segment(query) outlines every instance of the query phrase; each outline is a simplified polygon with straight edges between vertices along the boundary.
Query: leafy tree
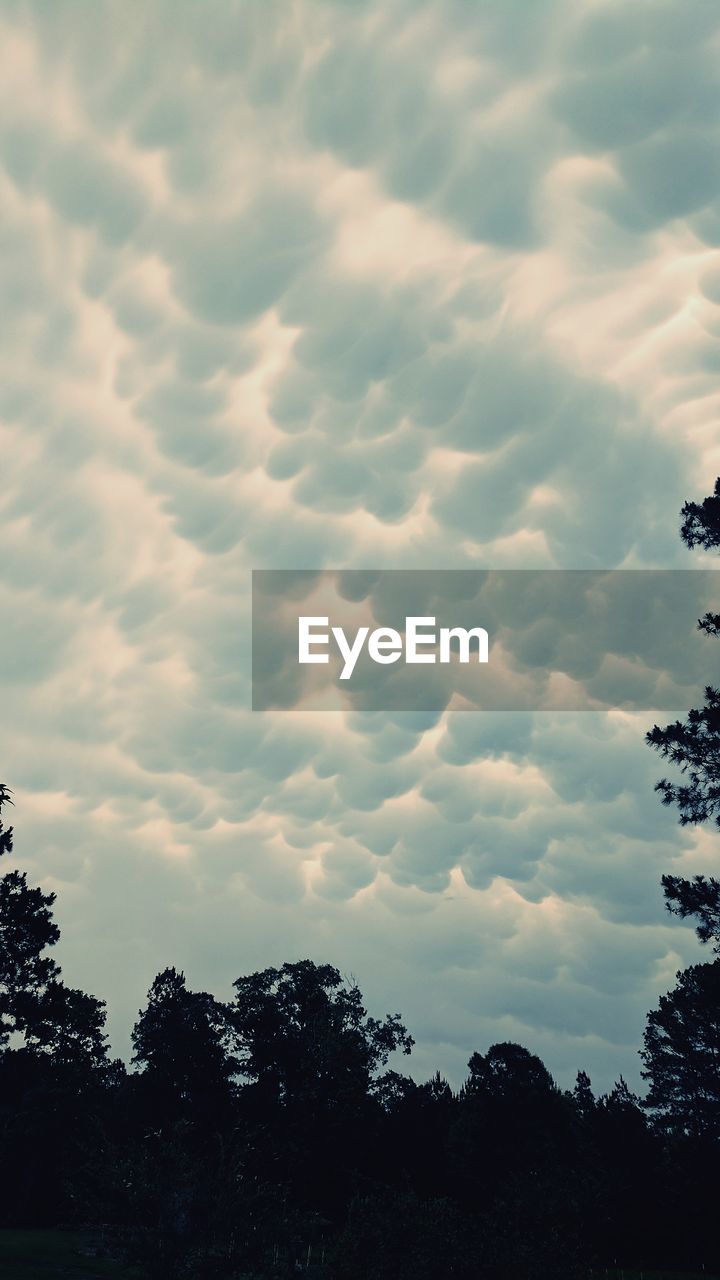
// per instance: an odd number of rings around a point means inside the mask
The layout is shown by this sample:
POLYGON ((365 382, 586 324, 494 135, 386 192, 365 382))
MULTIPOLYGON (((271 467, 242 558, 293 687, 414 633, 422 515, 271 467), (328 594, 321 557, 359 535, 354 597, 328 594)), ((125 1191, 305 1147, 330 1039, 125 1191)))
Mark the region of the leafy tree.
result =
POLYGON ((261 1182, 278 1182, 288 1189, 288 1195, 303 1212, 316 1211, 338 1222, 358 1187, 377 1173, 382 1104, 375 1094, 375 1075, 395 1050, 409 1053, 413 1042, 397 1014, 381 1020, 368 1016, 358 985, 344 981, 337 968, 304 960, 239 978, 235 984, 236 997, 232 1012, 241 1070, 247 1081, 240 1099, 253 1175, 261 1182))
MULTIPOLYGON (((91 1068, 103 1065, 106 1057, 104 1027, 105 1015, 103 1003, 80 991, 67 988, 61 980, 61 969, 47 952, 61 936, 51 913, 57 895, 28 886, 26 874, 13 869, 0 878, 0 1045, 7 1044, 11 1033, 21 1033, 27 1050, 51 1056, 57 1065, 73 1063, 91 1068)), ((5 829, 0 819, 0 856, 12 851, 12 828, 5 829)), ((0 784, 0 814, 4 804, 11 803, 8 788, 0 784)))
POLYGON ((460 1093, 453 1122, 450 1165, 458 1199, 468 1215, 481 1212, 484 1219, 484 1257, 493 1259, 493 1276, 536 1277, 575 1273, 583 1185, 578 1173, 578 1125, 573 1099, 560 1091, 540 1059, 521 1045, 508 1042, 491 1046, 486 1054, 474 1053, 470 1059, 468 1078, 460 1093))
MULTIPOLYGON (((25 874, 13 869, 0 878, 0 1045, 6 1044, 12 1032, 25 1031, 35 1016, 39 997, 58 979, 59 967, 45 952, 59 939, 59 930, 51 917, 55 894, 43 894, 39 888, 29 888, 25 874)), ((12 852, 13 828, 5 829, 0 819, 0 856, 12 852)), ((12 802, 7 788, 0 784, 0 815, 4 805, 12 802)))
POLYGON ((537 1169, 549 1161, 562 1160, 569 1141, 574 1113, 571 1101, 560 1091, 540 1059, 519 1044, 508 1042, 491 1046, 486 1054, 474 1053, 469 1061, 469 1075, 460 1093, 458 1152, 463 1162, 467 1162, 472 1184, 479 1178, 483 1185, 503 1171, 507 1174, 537 1169), (481 1167, 476 1167, 477 1151, 485 1149, 489 1161, 481 1167))
POLYGON ((491 1047, 485 1056, 475 1052, 469 1060, 469 1075, 465 1088, 468 1094, 518 1102, 522 1099, 540 1095, 550 1095, 556 1093, 557 1089, 551 1076, 540 1059, 522 1046, 511 1042, 505 1042, 491 1047))
POLYGON ((233 1078, 237 1070, 237 1062, 231 1051, 232 1032, 226 1006, 207 993, 189 990, 183 973, 168 967, 155 978, 149 990, 147 1007, 140 1013, 132 1033, 133 1063, 140 1068, 144 1094, 158 1123, 181 1119, 207 1117, 207 1112, 227 1107, 233 1095, 233 1078))
POLYGON ((35 1001, 32 1016, 27 1023, 25 1040, 29 1049, 49 1055, 56 1066, 65 1070, 105 1070, 109 1065, 107 1061, 107 1039, 104 1029, 106 1018, 105 1003, 78 989, 68 988, 63 982, 55 981, 48 984, 35 1001))
POLYGON ((337 969, 306 960, 264 970, 234 982, 236 997, 231 1016, 238 1039, 243 1074, 281 1103, 323 1101, 325 1105, 336 1105, 355 1097, 367 1097, 373 1076, 395 1050, 409 1054, 414 1042, 396 1014, 380 1021, 367 1015, 358 985, 346 983, 337 969))
MULTIPOLYGON (((74 1211, 72 1184, 97 1139, 98 1120, 111 1076, 116 1077, 107 1061, 104 1004, 83 992, 69 988, 62 981, 60 968, 47 952, 57 941, 60 933, 51 913, 56 897, 29 886, 25 874, 13 869, 0 878, 0 1176, 5 1189, 1 1211, 6 1219, 44 1221, 70 1218, 74 1211)), ((6 830, 0 820, 0 856, 12 851, 12 828, 6 830)), ((0 809, 10 801, 8 789, 0 785, 0 809)))

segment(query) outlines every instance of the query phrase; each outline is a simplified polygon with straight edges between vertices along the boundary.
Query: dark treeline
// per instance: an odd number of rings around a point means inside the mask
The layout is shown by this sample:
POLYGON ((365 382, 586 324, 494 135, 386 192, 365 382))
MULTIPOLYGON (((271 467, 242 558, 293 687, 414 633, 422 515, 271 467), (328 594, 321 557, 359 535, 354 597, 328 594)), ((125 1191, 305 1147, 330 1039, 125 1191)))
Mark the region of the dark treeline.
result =
MULTIPOLYGON (((439 1074, 422 1084, 389 1067, 414 1043, 399 1016, 369 1017, 358 987, 332 967, 305 960, 238 978, 228 1000, 188 988, 183 974, 170 967, 156 977, 133 1031, 131 1068, 108 1055, 103 1002, 66 986, 51 951, 59 936, 52 914, 54 896, 29 885, 24 874, 12 868, 0 880, 0 1226, 96 1225, 149 1278, 312 1276, 329 1280, 568 1280, 605 1267, 719 1272, 716 1213, 720 1197, 720 959, 690 967, 649 1015, 641 1054, 647 1090, 641 1100, 621 1081, 599 1098, 582 1070, 572 1091, 560 1090, 539 1058, 518 1044, 502 1043, 471 1055, 465 1084, 455 1092, 439 1074)), ((678 805, 682 822, 720 821, 720 693, 708 687, 705 707, 647 736, 652 746, 679 768, 681 783, 658 783, 664 802, 678 805)), ((668 909, 696 921, 700 938, 720 948, 720 880, 664 877, 668 909)), ((690 546, 720 547, 720 481, 712 498, 684 507, 683 537, 690 546)), ((12 855, 12 831, 0 821, 0 856, 12 855)), ((708 615, 699 623, 712 636, 720 631, 720 617, 708 615)), ((0 786, 0 818, 7 818, 10 791, 0 786)))
POLYGON ((103 1224, 152 1277, 281 1276, 295 1274, 299 1263, 310 1275, 368 1280, 422 1280, 447 1277, 569 1277, 586 1274, 589 1266, 710 1266, 717 1246, 714 1209, 720 1189, 720 963, 694 966, 648 1020, 645 1055, 650 1106, 642 1105, 623 1082, 599 1099, 582 1071, 572 1092, 560 1091, 539 1058, 515 1043, 498 1044, 470 1058, 466 1083, 457 1093, 438 1075, 422 1085, 385 1066, 391 1052, 411 1049, 412 1041, 398 1017, 370 1018, 357 988, 330 966, 304 961, 238 978, 230 1002, 188 988, 182 974, 168 968, 155 979, 134 1030, 132 1070, 106 1055, 103 1004, 67 987, 47 951, 58 936, 51 917, 52 897, 28 886, 23 875, 10 870, 0 882, 2 1049, 0 1057, 0 1212, 4 1225, 103 1224))

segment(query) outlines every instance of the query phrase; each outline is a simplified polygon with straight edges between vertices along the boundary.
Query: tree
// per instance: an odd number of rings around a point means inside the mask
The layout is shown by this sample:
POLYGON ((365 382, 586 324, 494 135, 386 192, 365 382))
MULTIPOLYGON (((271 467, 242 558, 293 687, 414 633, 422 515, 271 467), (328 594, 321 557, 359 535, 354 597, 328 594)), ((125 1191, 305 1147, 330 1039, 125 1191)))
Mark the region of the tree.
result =
POLYGON ((27 1021, 25 1037, 26 1045, 31 1051, 43 1053, 51 1057, 56 1067, 83 1072, 108 1068, 106 1038, 104 1029, 106 1017, 104 1002, 78 989, 70 988, 60 981, 52 981, 35 999, 31 1016, 27 1021))
MULTIPOLYGON (((11 1033, 25 1030, 37 1006, 37 999, 59 975, 58 965, 44 953, 59 939, 59 930, 51 917, 55 896, 29 887, 25 873, 12 870, 0 878, 0 1045, 6 1044, 11 1033)), ((13 828, 4 828, 1 817, 3 806, 12 802, 8 788, 0 783, 0 856, 11 853, 13 845, 13 828)))
MULTIPOLYGON (((73 1183, 97 1137, 98 1121, 112 1073, 107 1060, 104 1003, 63 983, 59 966, 48 953, 60 936, 52 914, 55 896, 29 886, 25 874, 13 869, 0 878, 0 1177, 5 1189, 1 1211, 5 1219, 43 1222, 67 1219, 73 1213, 73 1183)), ((12 828, 6 829, 0 820, 0 857, 12 852, 12 828)), ((7 787, 0 785, 0 809, 11 801, 7 787)))
MULTIPOLYGON (((57 1065, 73 1063, 90 1069, 105 1064, 104 1004, 83 992, 67 988, 61 980, 61 970, 47 951, 57 943, 60 933, 51 913, 57 895, 28 886, 26 874, 13 869, 0 878, 0 1046, 6 1045, 12 1033, 21 1033, 26 1050, 51 1056, 57 1065)), ((12 851, 12 828, 5 829, 0 819, 0 856, 12 851)), ((11 803, 8 788, 0 784, 0 815, 4 804, 11 803)))
POLYGON ((458 1100, 450 1146, 452 1175, 457 1187, 457 1198, 468 1217, 477 1218, 482 1234, 481 1258, 490 1275, 532 1278, 575 1275, 580 1255, 580 1232, 583 1204, 583 1183, 578 1170, 577 1118, 573 1098, 560 1091, 541 1059, 519 1044, 507 1042, 491 1046, 486 1054, 474 1053, 469 1062, 469 1075, 458 1100))
POLYGON ((695 965, 677 974, 677 986, 669 993, 661 997, 658 1008, 649 1014, 641 1054, 644 1066, 643 1076, 650 1084, 647 1103, 667 1129, 699 1137, 720 1138, 720 960, 711 963, 695 965))
POLYGON ((264 970, 236 981, 232 1019, 239 1043, 242 1073, 281 1103, 317 1101, 328 1107, 368 1093, 374 1073, 387 1062, 393 1050, 409 1054, 414 1043, 397 1015, 388 1015, 381 1021, 367 1015, 358 985, 345 982, 336 968, 306 960, 264 970))
POLYGON ((690 709, 685 722, 677 721, 661 729, 656 724, 646 736, 647 741, 662 757, 678 767, 687 780, 682 783, 675 783, 663 778, 655 785, 665 805, 676 804, 680 812, 681 825, 695 824, 712 819, 720 828, 720 690, 706 685, 704 706, 698 709, 690 709))
POLYGON ((465 1088, 469 1094, 518 1102, 522 1099, 555 1094, 557 1089, 551 1076, 540 1059, 522 1046, 511 1042, 492 1045, 485 1056, 474 1052, 469 1061, 469 1075, 465 1088))
POLYGON ((2 809, 5 804, 14 804, 10 797, 10 789, 4 784, 0 783, 0 857, 4 854, 12 851, 13 835, 13 827, 5 828, 2 819, 2 809))
MULTIPOLYGON (((720 1136, 720 960, 678 972, 676 988, 660 999, 659 1007, 648 1016, 642 1053, 645 1077, 650 1084, 647 1103, 664 1128, 681 1135, 713 1139, 720 1136)), ((648 743, 685 775, 680 784, 663 779, 656 785, 664 804, 677 804, 682 825, 711 821, 720 828, 720 689, 706 686, 704 707, 690 710, 685 722, 677 721, 661 730, 656 724, 647 736, 648 743)), ((720 952, 720 879, 698 875, 691 879, 665 874, 661 880, 668 910, 683 919, 695 916, 697 935, 703 943, 713 940, 720 952)), ((681 537, 689 548, 720 549, 720 477, 712 494, 701 503, 686 502, 682 509, 681 537)), ((707 612, 697 625, 710 636, 720 636, 720 615, 707 612)))
POLYGON ((240 1093, 252 1177, 284 1186, 290 1199, 306 1213, 313 1211, 339 1222, 351 1197, 377 1173, 382 1106, 374 1091, 375 1075, 394 1051, 410 1052, 413 1042, 397 1014, 379 1020, 368 1015, 358 985, 344 980, 336 968, 304 960, 242 977, 235 982, 236 999, 231 1011, 242 1072, 248 1083, 240 1093))
MULTIPOLYGON (((663 778, 655 785, 665 805, 676 804, 679 810, 681 826, 711 821, 720 828, 720 688, 706 686, 704 707, 690 710, 685 722, 677 721, 662 729, 656 724, 645 739, 662 757, 678 767, 685 778, 680 784, 663 778)), ((713 940, 720 951, 720 879, 695 876, 692 880, 667 874, 661 880, 668 910, 682 918, 694 915, 698 920, 697 933, 702 942, 713 940)), ((720 548, 720 478, 717 478, 713 493, 700 503, 686 502, 682 509, 681 537, 690 549, 700 546, 707 550, 720 548)), ((711 636, 720 637, 720 614, 706 613, 697 626, 711 636)))
POLYGON ((505 1042, 491 1046, 486 1054, 474 1053, 469 1060, 469 1075, 460 1094, 459 1122, 463 1134, 460 1145, 470 1146, 470 1160, 474 1164, 477 1150, 484 1148, 489 1160, 480 1174, 483 1181, 501 1171, 535 1169, 549 1158, 552 1162, 568 1139, 573 1116, 573 1104, 558 1088, 540 1058, 516 1043, 505 1042))
POLYGON ((47 949, 55 944, 59 937, 59 930, 53 921, 51 908, 55 900, 55 894, 43 894, 39 888, 29 888, 25 874, 14 870, 0 878, 0 1043, 7 1043, 11 1032, 25 1032, 33 1022, 38 1012, 38 1003, 50 984, 57 981, 60 971, 53 959, 45 954, 47 949))
POLYGON ((705 498, 702 503, 686 502, 681 511, 683 522, 681 526, 681 538, 691 550, 698 545, 706 549, 720 548, 720 476, 715 483, 713 494, 705 498))
POLYGON ((664 875, 662 882, 668 910, 682 918, 693 916, 700 920, 695 930, 701 942, 714 941, 716 951, 720 953, 720 879, 697 874, 692 880, 670 875, 664 875))
POLYGON ((589 1119, 595 1115, 597 1104, 593 1092, 591 1079, 585 1071, 579 1070, 576 1076, 576 1082, 572 1095, 579 1116, 583 1119, 589 1119))
MULTIPOLYGON (((0 1045, 6 1045, 11 1034, 20 1033, 26 1051, 51 1057, 56 1066, 92 1069, 106 1066, 105 1004, 80 990, 68 988, 62 981, 60 968, 47 951, 59 940, 60 932, 53 919, 52 910, 57 895, 28 886, 26 874, 13 869, 0 878, 0 1045)), ((12 851, 12 828, 5 829, 0 816, 0 856, 12 851)), ((8 788, 0 783, 0 815, 4 804, 11 803, 8 788)))
POLYGON ((144 1090, 159 1122, 189 1118, 197 1119, 227 1105, 233 1096, 233 1078, 237 1071, 237 1062, 231 1051, 233 1037, 227 1007, 209 994, 188 989, 184 973, 168 967, 156 976, 149 990, 147 1007, 140 1013, 132 1033, 133 1063, 140 1067, 144 1090))
MULTIPOLYGON (((662 757, 678 767, 686 780, 679 784, 662 778, 655 787, 661 794, 664 805, 676 804, 680 812, 680 821, 683 826, 713 819, 720 827, 720 690, 708 685, 705 689, 705 705, 699 709, 691 709, 685 722, 677 721, 662 729, 656 725, 646 736, 647 741, 662 757)), ((681 538, 690 549, 700 546, 706 549, 720 548, 720 478, 717 479, 713 494, 700 503, 686 502, 682 509, 681 538)), ((720 636, 720 615, 707 613, 698 622, 698 628, 713 636, 720 636)))

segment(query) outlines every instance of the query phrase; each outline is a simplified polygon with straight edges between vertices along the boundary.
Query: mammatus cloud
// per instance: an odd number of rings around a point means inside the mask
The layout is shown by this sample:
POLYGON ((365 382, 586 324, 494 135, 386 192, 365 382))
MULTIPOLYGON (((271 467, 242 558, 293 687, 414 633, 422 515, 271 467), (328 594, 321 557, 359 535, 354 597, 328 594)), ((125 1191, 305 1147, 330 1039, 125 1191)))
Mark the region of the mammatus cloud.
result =
POLYGON ((444 1066, 458 1078, 469 1051, 494 1039, 520 1038, 568 1078, 577 1065, 594 1068, 601 1084, 630 1066, 645 1012, 695 946, 661 914, 659 873, 712 856, 701 838, 680 834, 651 793, 656 764, 641 743, 645 720, 628 717, 249 714, 249 572, 252 567, 686 567, 674 513, 719 472, 716 374, 720 264, 716 112, 717 10, 713 3, 590 4, 336 3, 213 0, 203 5, 9 1, 3 8, 0 153, 2 529, 4 775, 17 791, 19 856, 58 890, 66 973, 109 998, 121 1046, 147 983, 165 963, 185 966, 190 981, 222 992, 240 971, 309 953, 355 972, 373 1004, 402 1008, 419 1042, 415 1071, 444 1066))

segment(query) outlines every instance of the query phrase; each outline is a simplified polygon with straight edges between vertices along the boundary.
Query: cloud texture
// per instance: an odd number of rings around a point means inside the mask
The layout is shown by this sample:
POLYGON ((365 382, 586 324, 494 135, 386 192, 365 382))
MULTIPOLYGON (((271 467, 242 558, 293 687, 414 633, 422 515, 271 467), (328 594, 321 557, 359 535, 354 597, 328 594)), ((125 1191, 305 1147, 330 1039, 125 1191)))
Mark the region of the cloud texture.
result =
POLYGON ((713 865, 710 838, 680 833, 651 792, 658 765, 641 742, 647 718, 622 715, 249 713, 250 568, 688 567, 675 516, 686 496, 703 496, 720 468, 717 424, 720 311, 719 14, 714 0, 571 3, 567 0, 151 0, 7 0, 0 16, 0 439, 3 459, 0 672, 5 738, 2 776, 16 789, 19 857, 57 891, 67 977, 108 997, 120 1049, 149 980, 168 962, 222 995, 238 972, 308 954, 354 972, 374 1009, 401 1009, 418 1041, 416 1074, 441 1066, 458 1080, 470 1051, 512 1037, 541 1053, 565 1083, 583 1066, 604 1086, 621 1070, 631 1078, 645 1011, 696 951, 691 933, 662 915, 660 872, 713 865))

